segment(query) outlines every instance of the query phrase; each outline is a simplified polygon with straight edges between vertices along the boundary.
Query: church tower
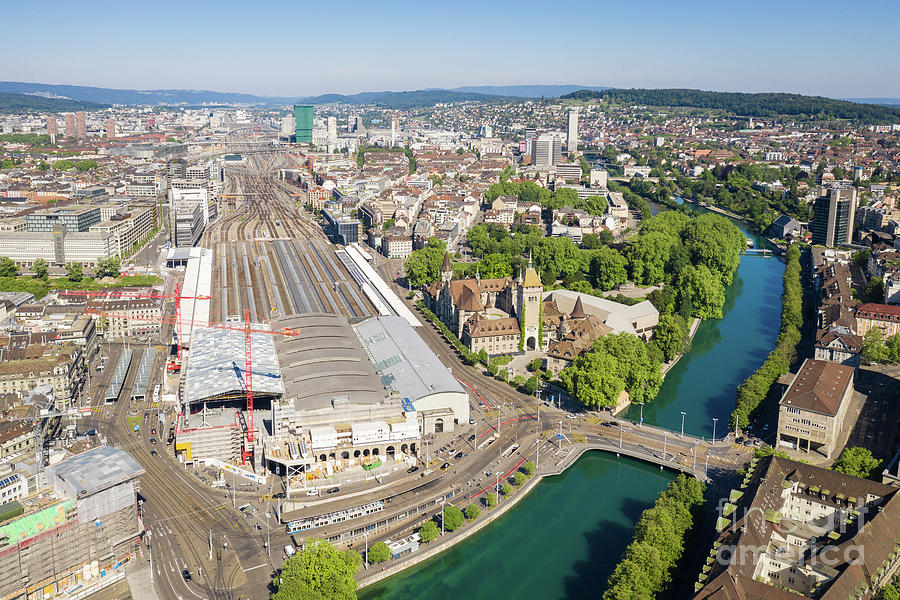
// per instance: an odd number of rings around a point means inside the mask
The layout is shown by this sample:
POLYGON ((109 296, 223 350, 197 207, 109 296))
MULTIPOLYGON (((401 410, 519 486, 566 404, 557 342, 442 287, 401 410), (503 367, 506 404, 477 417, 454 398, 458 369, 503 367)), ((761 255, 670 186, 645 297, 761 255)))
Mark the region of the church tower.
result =
POLYGON ((524 335, 524 350, 541 349, 542 345, 540 338, 540 317, 543 285, 529 258, 529 263, 517 291, 517 316, 524 335))
POLYGON ((449 253, 445 253, 443 263, 441 269, 441 281, 445 283, 449 282, 452 278, 453 271, 449 253))

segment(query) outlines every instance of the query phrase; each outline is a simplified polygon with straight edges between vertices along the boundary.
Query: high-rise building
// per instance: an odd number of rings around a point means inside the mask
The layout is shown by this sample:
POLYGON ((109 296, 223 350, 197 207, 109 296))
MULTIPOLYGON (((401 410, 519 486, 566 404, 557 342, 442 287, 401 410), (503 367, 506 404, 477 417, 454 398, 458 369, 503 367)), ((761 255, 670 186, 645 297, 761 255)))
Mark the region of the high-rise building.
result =
POLYGON ((116 136, 116 124, 115 120, 111 118, 107 118, 105 121, 105 134, 107 139, 114 139, 116 136))
POLYGON ((289 135, 295 132, 296 128, 294 119, 293 115, 288 115, 283 117, 281 121, 281 135, 289 135))
POLYGON ((536 129, 532 128, 526 128, 524 133, 525 143, 525 152, 528 156, 533 154, 533 145, 534 141, 537 137, 537 133, 536 129))
POLYGON ((848 186, 835 186, 826 190, 826 194, 813 202, 813 217, 811 228, 813 244, 831 247, 852 243, 852 239, 857 201, 857 192, 855 188, 848 186))
POLYGON ((338 135, 337 130, 337 120, 335 116, 331 116, 327 118, 327 133, 328 139, 330 143, 336 143, 338 135))
POLYGON ((365 134, 366 132, 365 125, 364 127, 363 117, 357 115, 354 120, 354 132, 358 134, 365 134))
POLYGON ((571 154, 577 153, 578 135, 578 107, 573 107, 568 109, 567 136, 567 151, 571 154))
POLYGON ((76 133, 75 117, 74 113, 65 113, 65 131, 66 137, 72 138, 76 138, 76 133))
POLYGON ((47 117, 46 124, 47 132, 51 139, 51 143, 55 143, 58 132, 58 126, 57 121, 55 116, 51 115, 52 116, 47 117))
POLYGON ((559 136, 551 134, 541 134, 532 144, 532 164, 539 167, 547 167, 562 163, 562 141, 559 136))
POLYGON ((86 111, 79 111, 75 113, 75 117, 76 139, 84 139, 87 137, 86 128, 86 111))
POLYGON ((313 115, 313 105, 294 105, 295 128, 296 140, 297 143, 312 143, 313 115))

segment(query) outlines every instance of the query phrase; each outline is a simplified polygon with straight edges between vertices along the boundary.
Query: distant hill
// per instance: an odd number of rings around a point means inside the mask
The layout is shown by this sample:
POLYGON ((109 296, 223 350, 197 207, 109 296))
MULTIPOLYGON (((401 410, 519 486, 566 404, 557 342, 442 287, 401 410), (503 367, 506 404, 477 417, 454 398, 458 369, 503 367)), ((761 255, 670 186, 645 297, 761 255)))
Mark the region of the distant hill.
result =
POLYGON ((893 106, 894 107, 900 107, 900 98, 845 98, 843 99, 851 102, 869 104, 893 106))
POLYGON ((31 95, 0 92, 0 113, 54 112, 65 112, 81 110, 91 111, 105 108, 109 105, 68 99, 50 98, 31 95))
POLYGON ((724 110, 735 115, 759 117, 774 117, 783 115, 816 119, 851 119, 866 123, 900 123, 900 109, 888 106, 858 103, 815 96, 780 93, 742 93, 706 91, 687 89, 610 89, 601 91, 583 90, 564 95, 563 98, 584 99, 600 99, 622 104, 667 107, 687 107, 724 110))
POLYGON ((350 95, 329 94, 304 99, 300 101, 315 104, 335 102, 349 104, 371 104, 396 109, 405 109, 432 106, 439 103, 474 101, 492 101, 504 98, 503 96, 478 93, 436 89, 395 92, 390 91, 380 92, 366 92, 350 95))
POLYGON ((558 85, 551 84, 549 85, 517 85, 495 86, 466 86, 450 89, 450 91, 465 92, 523 98, 539 98, 544 97, 549 98, 558 97, 573 92, 586 89, 596 91, 612 89, 608 87, 599 86, 558 85))

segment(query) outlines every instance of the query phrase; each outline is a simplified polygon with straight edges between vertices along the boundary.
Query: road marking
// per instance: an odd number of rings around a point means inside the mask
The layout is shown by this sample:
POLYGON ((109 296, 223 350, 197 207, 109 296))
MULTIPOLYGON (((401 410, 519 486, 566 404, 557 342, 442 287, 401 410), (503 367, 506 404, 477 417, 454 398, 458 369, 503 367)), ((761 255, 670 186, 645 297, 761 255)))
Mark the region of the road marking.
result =
POLYGON ((245 569, 243 569, 244 572, 248 572, 248 571, 263 567, 268 566, 265 564, 261 564, 259 565, 245 569))

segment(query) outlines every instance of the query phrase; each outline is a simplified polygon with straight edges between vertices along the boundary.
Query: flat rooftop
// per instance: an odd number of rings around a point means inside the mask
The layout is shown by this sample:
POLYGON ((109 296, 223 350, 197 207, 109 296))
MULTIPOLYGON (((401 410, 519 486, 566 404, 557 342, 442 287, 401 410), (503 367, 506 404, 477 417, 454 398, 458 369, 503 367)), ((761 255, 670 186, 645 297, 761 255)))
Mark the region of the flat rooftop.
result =
POLYGON ((100 446, 47 467, 47 480, 53 484, 55 488, 71 499, 96 493, 142 475, 145 471, 129 454, 122 450, 106 446, 100 446), (58 489, 61 482, 63 489, 58 489))

